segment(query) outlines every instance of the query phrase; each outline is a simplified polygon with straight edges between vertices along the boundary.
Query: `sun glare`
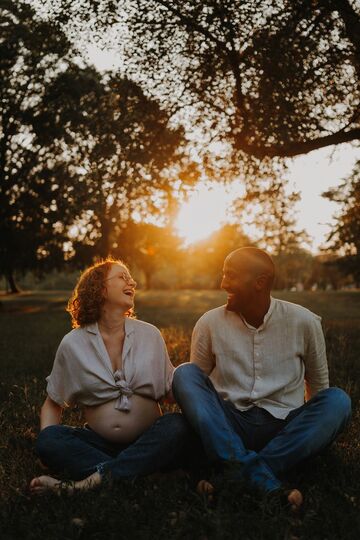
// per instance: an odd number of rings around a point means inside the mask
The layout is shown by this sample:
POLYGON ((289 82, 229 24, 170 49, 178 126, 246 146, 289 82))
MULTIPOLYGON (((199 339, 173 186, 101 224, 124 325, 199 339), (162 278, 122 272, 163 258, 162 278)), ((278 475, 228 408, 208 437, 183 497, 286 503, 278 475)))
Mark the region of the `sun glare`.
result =
POLYGON ((234 195, 225 190, 223 185, 209 182, 201 185, 194 191, 187 201, 183 202, 175 222, 175 227, 179 235, 183 238, 186 245, 202 240, 221 227, 223 223, 229 220, 228 211, 230 204, 234 197, 234 195))

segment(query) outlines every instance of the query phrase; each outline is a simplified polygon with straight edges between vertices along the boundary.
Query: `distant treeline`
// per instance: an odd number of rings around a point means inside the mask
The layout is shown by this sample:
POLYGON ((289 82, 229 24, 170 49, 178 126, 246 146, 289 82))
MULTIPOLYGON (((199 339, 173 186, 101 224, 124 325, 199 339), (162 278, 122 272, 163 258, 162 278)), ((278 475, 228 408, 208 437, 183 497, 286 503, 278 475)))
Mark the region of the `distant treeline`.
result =
MULTIPOLYGON (((123 235, 121 245, 114 249, 112 255, 120 258, 128 265, 140 288, 149 289, 217 289, 220 285, 224 258, 230 251, 245 245, 255 245, 249 238, 239 232, 235 225, 226 225, 203 241, 187 247, 183 246, 180 238, 163 228, 148 224, 133 224, 132 228, 123 235)), ((351 275, 346 275, 340 271, 336 255, 313 255, 302 248, 295 248, 291 251, 285 251, 273 257, 277 268, 275 289, 300 290, 323 289, 336 289, 359 286, 351 275)), ((19 279, 20 289, 72 289, 81 272, 87 265, 84 260, 84 264, 76 269, 69 262, 61 272, 55 270, 37 277, 35 273, 28 273, 19 279)))

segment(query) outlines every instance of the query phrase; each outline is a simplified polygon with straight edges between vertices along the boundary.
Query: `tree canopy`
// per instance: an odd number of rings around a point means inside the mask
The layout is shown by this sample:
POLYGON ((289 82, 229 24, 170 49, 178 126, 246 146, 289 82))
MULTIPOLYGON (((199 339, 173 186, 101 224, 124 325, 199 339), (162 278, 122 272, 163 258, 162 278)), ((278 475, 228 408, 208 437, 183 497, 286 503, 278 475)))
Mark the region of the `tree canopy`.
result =
POLYGON ((172 77, 179 80, 183 96, 178 97, 198 104, 200 114, 212 120, 220 132, 226 132, 236 148, 256 157, 293 156, 326 146, 360 139, 359 85, 360 81, 360 15, 348 0, 296 1, 269 0, 247 1, 206 0, 200 3, 194 0, 136 0, 128 22, 137 51, 138 62, 154 73, 161 73, 162 68, 176 72, 172 77), (143 53, 140 49, 140 38, 152 43, 143 53))
MULTIPOLYGON (((218 140, 230 140, 234 148, 256 158, 291 157, 327 146, 360 139, 360 6, 353 0, 202 0, 127 0, 123 2, 103 0, 96 3, 100 14, 96 20, 105 28, 114 23, 121 23, 126 30, 119 41, 125 50, 126 70, 155 94, 160 94, 173 111, 182 110, 218 140), (108 23, 103 12, 109 15, 108 23)), ((76 13, 81 19, 86 1, 82 0, 77 5, 76 13)))

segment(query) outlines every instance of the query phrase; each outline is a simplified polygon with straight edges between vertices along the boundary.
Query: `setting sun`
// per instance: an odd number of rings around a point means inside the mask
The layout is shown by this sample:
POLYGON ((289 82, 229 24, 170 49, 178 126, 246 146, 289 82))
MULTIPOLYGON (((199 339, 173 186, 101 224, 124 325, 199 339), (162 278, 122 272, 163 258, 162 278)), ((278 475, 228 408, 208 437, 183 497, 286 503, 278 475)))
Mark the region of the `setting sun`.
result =
POLYGON ((229 193, 222 185, 215 183, 208 182, 200 185, 182 205, 178 214, 175 224, 176 229, 180 236, 184 238, 185 244, 190 244, 203 239, 209 236, 213 232, 220 228, 223 223, 229 221, 228 209, 234 197, 234 192, 229 193))

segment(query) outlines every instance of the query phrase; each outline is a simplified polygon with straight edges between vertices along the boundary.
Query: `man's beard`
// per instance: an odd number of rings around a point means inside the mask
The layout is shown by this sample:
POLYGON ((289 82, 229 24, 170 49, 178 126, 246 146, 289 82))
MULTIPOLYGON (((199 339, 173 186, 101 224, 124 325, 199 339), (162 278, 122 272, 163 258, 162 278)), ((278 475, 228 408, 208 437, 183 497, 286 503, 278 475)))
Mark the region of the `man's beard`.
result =
POLYGON ((241 310, 241 300, 235 295, 230 298, 228 298, 226 306, 226 309, 229 311, 240 312, 241 310))

